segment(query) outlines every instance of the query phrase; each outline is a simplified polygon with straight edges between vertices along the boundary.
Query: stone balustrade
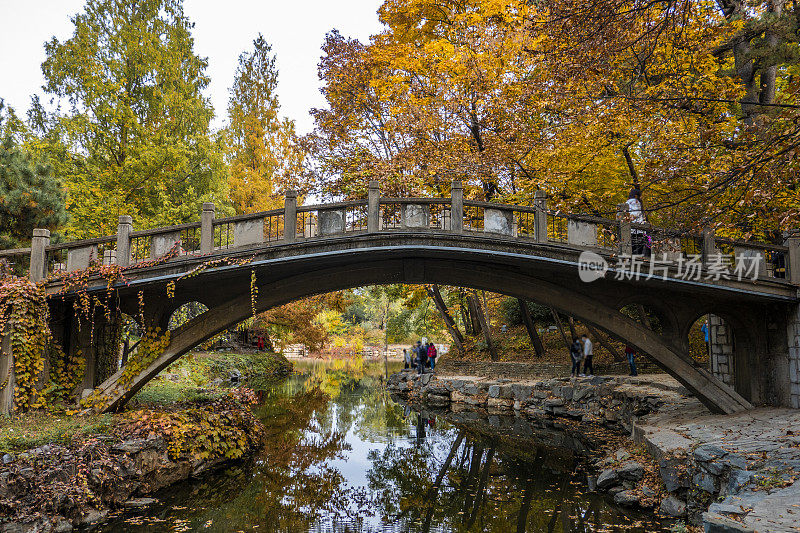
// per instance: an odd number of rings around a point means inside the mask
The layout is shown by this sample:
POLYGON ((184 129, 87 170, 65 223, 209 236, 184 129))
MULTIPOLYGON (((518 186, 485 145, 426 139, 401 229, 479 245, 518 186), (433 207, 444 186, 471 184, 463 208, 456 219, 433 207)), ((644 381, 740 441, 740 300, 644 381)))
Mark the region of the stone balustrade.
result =
POLYGON ((287 191, 283 208, 266 212, 216 219, 214 204, 203 203, 200 222, 134 232, 131 216, 121 216, 116 236, 51 245, 48 230, 35 230, 30 249, 0 251, 0 259, 17 265, 30 258, 28 269, 32 280, 40 281, 50 273, 61 270, 70 272, 84 269, 96 262, 126 267, 139 262, 161 258, 177 247, 178 255, 205 255, 232 248, 258 247, 267 244, 289 244, 303 239, 340 237, 358 233, 374 233, 388 231, 420 231, 476 234, 591 250, 613 257, 632 253, 631 232, 644 231, 650 236, 652 253, 659 258, 676 263, 692 254, 702 257, 704 268, 708 268, 714 255, 725 254, 762 279, 782 280, 800 285, 800 232, 788 237, 784 246, 716 238, 712 229, 696 235, 631 223, 622 203, 616 219, 566 214, 548 210, 546 198, 542 191, 536 191, 533 206, 518 206, 487 202, 464 200, 461 181, 452 182, 451 198, 381 198, 379 184, 374 181, 369 184, 368 199, 311 206, 297 206, 297 192, 287 191))

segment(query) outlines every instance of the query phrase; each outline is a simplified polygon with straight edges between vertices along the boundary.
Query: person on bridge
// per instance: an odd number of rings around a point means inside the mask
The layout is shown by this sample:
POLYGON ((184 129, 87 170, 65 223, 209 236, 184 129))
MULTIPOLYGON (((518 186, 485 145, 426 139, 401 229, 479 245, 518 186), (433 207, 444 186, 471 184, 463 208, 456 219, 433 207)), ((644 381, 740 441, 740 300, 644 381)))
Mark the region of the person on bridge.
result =
POLYGON ((635 362, 635 358, 636 352, 634 348, 630 345, 626 345, 625 349, 625 353, 627 357, 629 365, 630 372, 629 376, 637 376, 638 374, 635 362))
POLYGON ((588 376, 593 376, 593 366, 592 362, 593 356, 593 344, 586 333, 582 335, 583 343, 584 371, 583 373, 588 376))
POLYGON ((431 342, 428 347, 427 354, 429 365, 432 371, 435 369, 435 360, 437 356, 437 350, 434 343, 431 342))
MULTIPOLYGON (((637 188, 632 188, 629 193, 628 199, 626 202, 627 208, 631 218, 630 222, 636 224, 646 224, 647 220, 643 208, 641 197, 641 191, 637 188)), ((649 256, 650 248, 646 245, 647 241, 647 235, 644 229, 632 228, 631 233, 632 255, 640 255, 649 256)))
POLYGON ((582 376, 584 374, 580 374, 580 370, 582 357, 582 348, 579 340, 577 337, 573 339, 573 342, 570 348, 570 352, 572 363, 572 367, 571 376, 574 377, 582 376))

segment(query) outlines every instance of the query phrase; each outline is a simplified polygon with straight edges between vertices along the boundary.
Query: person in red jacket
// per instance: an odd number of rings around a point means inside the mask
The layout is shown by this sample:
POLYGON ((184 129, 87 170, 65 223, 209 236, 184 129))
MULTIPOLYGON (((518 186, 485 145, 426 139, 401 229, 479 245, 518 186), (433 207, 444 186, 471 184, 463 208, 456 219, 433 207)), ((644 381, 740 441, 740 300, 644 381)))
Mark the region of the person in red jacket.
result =
POLYGON ((437 351, 434 343, 430 342, 427 353, 430 368, 433 370, 435 369, 435 362, 437 355, 437 351))

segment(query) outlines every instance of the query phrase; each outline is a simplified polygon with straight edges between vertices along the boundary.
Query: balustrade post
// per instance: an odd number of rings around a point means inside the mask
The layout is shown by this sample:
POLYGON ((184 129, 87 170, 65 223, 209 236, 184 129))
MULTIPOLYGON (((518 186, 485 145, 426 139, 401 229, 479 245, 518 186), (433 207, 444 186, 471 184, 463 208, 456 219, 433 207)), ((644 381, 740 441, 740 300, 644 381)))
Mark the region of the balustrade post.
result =
POLYGON ((451 202, 450 225, 451 231, 455 233, 463 233, 463 214, 464 210, 463 197, 463 186, 461 180, 453 180, 451 188, 451 202))
POLYGON ((534 232, 536 241, 542 243, 547 243, 547 204, 545 191, 540 190, 536 190, 534 194, 534 232))
POLYGON ((786 239, 786 246, 788 247, 788 251, 786 259, 786 279, 796 285, 800 285, 800 234, 797 230, 786 239))
POLYGON ((33 230, 33 235, 31 245, 31 250, 29 278, 32 282, 37 283, 43 280, 46 276, 46 252, 45 248, 50 244, 50 230, 37 228, 33 230))
POLYGON ((367 230, 371 233, 380 231, 380 183, 376 180, 369 181, 368 198, 368 213, 367 230))
POLYGON ((628 208, 626 203, 622 203, 617 205, 617 218, 619 222, 620 252, 621 255, 632 255, 631 223, 627 216, 628 208))
POLYGON ((717 250, 715 240, 715 232, 713 228, 704 228, 702 232, 702 263, 704 267, 707 267, 711 260, 711 257, 717 253, 717 250))
POLYGON ((284 219, 284 242, 289 243, 295 242, 297 226, 297 193, 293 190, 287 190, 285 194, 284 219))
POLYGON ((203 255, 211 253, 213 250, 214 241, 213 232, 213 222, 215 218, 215 205, 212 203, 203 203, 201 214, 201 226, 200 251, 203 255))
POLYGON ((133 231, 132 226, 132 217, 129 215, 123 215, 118 218, 117 241, 117 249, 116 260, 118 266, 127 267, 131 264, 131 242, 130 235, 133 231))

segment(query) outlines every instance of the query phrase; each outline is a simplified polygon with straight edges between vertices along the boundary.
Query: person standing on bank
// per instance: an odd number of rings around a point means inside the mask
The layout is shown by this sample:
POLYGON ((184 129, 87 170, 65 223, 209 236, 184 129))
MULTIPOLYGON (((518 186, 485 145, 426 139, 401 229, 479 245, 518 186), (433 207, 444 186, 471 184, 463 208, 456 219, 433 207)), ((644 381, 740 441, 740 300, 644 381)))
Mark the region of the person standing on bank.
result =
POLYGON ((593 343, 586 334, 582 334, 583 344, 583 354, 584 360, 583 373, 588 376, 593 376, 593 366, 592 362, 593 354, 593 343))
POLYGON ((630 345, 626 345, 625 349, 625 353, 627 357, 629 365, 630 372, 629 376, 637 376, 638 374, 635 362, 635 358, 636 352, 634 348, 630 345))
POLYGON ((576 377, 584 375, 580 373, 580 369, 582 357, 582 348, 580 342, 577 337, 573 339, 573 342, 570 348, 570 352, 572 363, 571 377, 576 377))
POLYGON ((411 365, 411 357, 410 357, 407 349, 403 349, 404 369, 409 369, 411 365))
MULTIPOLYGON (((640 189, 632 188, 629 193, 626 205, 631 218, 630 222, 634 224, 646 224, 647 220, 643 208, 640 189)), ((631 233, 632 255, 640 255, 649 256, 649 247, 645 245, 647 240, 647 235, 644 229, 632 228, 631 233)))
POLYGON ((706 351, 706 355, 710 354, 709 345, 709 333, 708 320, 705 320, 702 326, 701 327, 701 331, 704 335, 704 339, 706 351))
POLYGON ((432 371, 435 369, 435 362, 437 355, 437 350, 434 343, 431 342, 428 346, 427 355, 430 367, 432 371))
POLYGON ((421 341, 417 341, 415 351, 417 362, 417 366, 418 374, 424 374, 424 369, 427 362, 427 351, 426 346, 422 345, 421 341))

